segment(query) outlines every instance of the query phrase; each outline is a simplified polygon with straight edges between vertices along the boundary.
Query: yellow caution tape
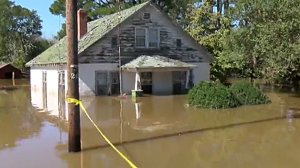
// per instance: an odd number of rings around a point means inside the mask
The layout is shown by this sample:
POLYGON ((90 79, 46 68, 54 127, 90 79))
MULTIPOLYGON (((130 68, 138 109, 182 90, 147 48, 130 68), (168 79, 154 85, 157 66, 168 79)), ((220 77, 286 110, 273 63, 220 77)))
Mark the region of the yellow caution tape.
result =
POLYGON ((70 103, 72 103, 76 105, 79 105, 80 107, 86 115, 87 117, 92 123, 98 131, 100 134, 109 145, 124 159, 131 167, 132 168, 137 168, 137 166, 130 161, 127 157, 116 148, 104 134, 92 119, 83 105, 81 101, 74 98, 67 98, 67 102, 70 103))

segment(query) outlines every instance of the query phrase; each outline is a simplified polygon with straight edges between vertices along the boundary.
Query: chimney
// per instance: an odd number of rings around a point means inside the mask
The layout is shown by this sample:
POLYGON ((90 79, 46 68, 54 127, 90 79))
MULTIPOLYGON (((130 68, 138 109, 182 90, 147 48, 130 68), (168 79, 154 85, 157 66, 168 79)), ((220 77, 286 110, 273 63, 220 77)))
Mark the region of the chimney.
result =
POLYGON ((77 26, 78 30, 78 34, 77 37, 79 41, 87 32, 87 14, 83 9, 79 9, 77 12, 78 28, 77 26))

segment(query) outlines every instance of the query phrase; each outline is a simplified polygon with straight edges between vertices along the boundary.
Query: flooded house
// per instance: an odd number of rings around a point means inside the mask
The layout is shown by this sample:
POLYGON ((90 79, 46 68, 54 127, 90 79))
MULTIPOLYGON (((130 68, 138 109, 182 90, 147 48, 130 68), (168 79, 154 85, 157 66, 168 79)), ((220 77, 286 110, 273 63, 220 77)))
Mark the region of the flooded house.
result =
MULTIPOLYGON (((209 80, 210 62, 211 58, 209 53, 204 47, 200 45, 174 21, 155 4, 150 2, 146 2, 114 14, 108 15, 93 21, 87 23, 87 15, 83 10, 79 10, 77 14, 78 20, 78 50, 79 72, 79 88, 81 96, 88 96, 115 95, 119 94, 121 88, 123 93, 131 94, 132 90, 150 94, 162 95, 184 93, 191 85, 204 80, 209 80)), ((67 49, 65 37, 48 49, 26 64, 30 68, 31 78, 31 90, 36 93, 36 97, 33 97, 41 107, 46 107, 47 103, 44 97, 55 96, 53 103, 57 104, 57 97, 62 97, 58 102, 63 101, 65 97, 67 79, 66 70, 66 53, 67 49)))
POLYGON ((0 79, 10 79, 14 77, 15 78, 21 78, 22 76, 22 74, 21 70, 8 63, 1 63, 0 61, 0 79))

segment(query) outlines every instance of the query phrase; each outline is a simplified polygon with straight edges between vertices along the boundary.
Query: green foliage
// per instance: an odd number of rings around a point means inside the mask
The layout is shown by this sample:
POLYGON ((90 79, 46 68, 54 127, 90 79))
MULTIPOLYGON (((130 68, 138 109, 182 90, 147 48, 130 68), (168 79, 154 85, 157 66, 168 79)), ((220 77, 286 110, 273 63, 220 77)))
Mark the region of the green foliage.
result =
POLYGON ((225 83, 227 77, 233 74, 244 77, 251 78, 262 78, 269 82, 276 83, 299 85, 300 79, 300 20, 296 18, 300 18, 300 1, 282 0, 265 1, 257 0, 241 0, 237 1, 219 0, 214 0, 201 3, 191 4, 190 11, 187 16, 189 23, 186 29, 199 43, 203 45, 212 53, 215 58, 211 66, 211 76, 213 80, 218 80, 225 83))
MULTIPOLYGON (((190 14, 186 17, 189 23, 186 29, 194 39, 195 39, 202 45, 208 49, 208 50, 215 58, 211 65, 211 80, 217 80, 223 83, 226 83, 226 77, 228 76, 228 72, 226 72, 222 61, 217 58, 222 54, 224 46, 224 42, 228 37, 230 33, 231 27, 231 23, 230 18, 226 16, 221 14, 222 13, 222 8, 218 9, 221 11, 213 12, 213 6, 212 1, 205 1, 200 7, 192 5, 190 9, 190 14)), ((219 0, 217 4, 221 4, 219 0)), ((225 10, 228 11, 228 9, 225 10)))
POLYGON ((36 41, 36 39, 40 38, 41 34, 41 21, 39 17, 36 12, 37 11, 27 9, 15 4, 8 0, 1 0, 0 3, 0 48, 0 62, 8 62, 12 63, 18 67, 23 67, 26 61, 33 57, 32 53, 34 53, 36 41))
MULTIPOLYGON (((77 0, 77 5, 78 9, 81 8, 88 12, 87 13, 89 20, 93 20, 97 19, 106 15, 112 14, 118 11, 119 9, 119 5, 116 0, 77 0)), ((52 4, 49 9, 52 14, 61 16, 66 17, 66 0, 55 0, 52 4)), ((146 0, 132 0, 128 1, 120 1, 120 9, 122 10, 130 7, 136 4, 144 2, 146 0)), ((63 38, 66 34, 66 25, 62 24, 61 30, 58 32, 55 38, 59 39, 63 38)))
POLYGON ((237 107, 241 105, 249 105, 266 104, 271 102, 269 98, 265 95, 264 95, 262 91, 257 88, 250 83, 245 81, 243 81, 234 84, 228 88, 220 83, 214 82, 201 82, 197 85, 196 85, 189 91, 188 96, 188 101, 190 105, 202 108, 220 109, 221 108, 230 108, 237 107))
MULTIPOLYGON (((87 13, 90 20, 94 20, 107 15, 115 13, 119 10, 118 0, 92 0, 94 1, 88 0, 78 0, 78 8, 83 8, 87 13)), ((192 4, 196 0, 152 0, 152 2, 157 4, 162 9, 170 16, 183 26, 187 24, 185 18, 187 11, 188 5, 192 4)), ((65 14, 66 9, 65 4, 66 0, 55 0, 52 4, 49 9, 52 14, 61 16, 66 17, 66 12, 65 14)), ((126 0, 124 1, 120 0, 120 9, 122 10, 147 1, 148 0, 126 0)), ((62 39, 66 34, 65 28, 67 27, 63 23, 61 30, 56 34, 56 39, 62 39)))
POLYGON ((188 94, 188 102, 193 106, 195 106, 201 108, 210 108, 214 109, 227 108, 231 108, 236 107, 240 105, 238 101, 236 100, 234 95, 228 90, 228 88, 223 85, 219 83, 213 82, 201 82, 190 90, 188 94))
POLYGON ((238 73, 253 78, 263 78, 268 81, 291 84, 297 84, 300 79, 300 55, 299 51, 300 35, 300 19, 296 19, 300 17, 300 1, 280 0, 266 1, 254 0, 238 0, 230 16, 236 21, 236 28, 232 29, 229 38, 226 39, 223 53, 218 59, 224 61, 223 65, 230 69, 238 69, 238 73))
POLYGON ((235 83, 231 86, 230 87, 229 89, 235 96, 240 103, 240 104, 247 105, 266 104, 271 102, 269 98, 265 95, 263 93, 261 90, 254 86, 250 83, 245 81, 240 81, 242 82, 235 83))

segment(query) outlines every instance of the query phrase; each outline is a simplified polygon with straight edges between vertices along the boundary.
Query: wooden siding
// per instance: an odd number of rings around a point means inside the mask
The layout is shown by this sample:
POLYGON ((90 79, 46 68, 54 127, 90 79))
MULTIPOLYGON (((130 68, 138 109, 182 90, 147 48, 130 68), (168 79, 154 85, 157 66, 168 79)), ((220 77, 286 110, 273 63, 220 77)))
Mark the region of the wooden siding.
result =
MULTIPOLYGON (((152 5, 150 5, 134 15, 126 21, 122 23, 120 31, 121 53, 122 60, 122 64, 125 64, 141 55, 159 55, 179 60, 186 62, 209 62, 209 56, 206 50, 201 47, 175 24, 164 14, 152 5), (159 48, 135 48, 135 29, 137 28, 155 28, 159 30, 159 48), (143 19, 144 13, 150 13, 151 17, 150 19, 143 19), (182 43, 181 47, 177 48, 177 39, 181 39, 182 43)), ((118 63, 118 46, 112 46, 112 37, 117 37, 118 33, 118 28, 116 28, 111 32, 106 35, 106 36, 90 47, 84 52, 80 54, 79 59, 80 63, 118 63)))
POLYGON ((12 78, 12 74, 14 71, 15 77, 16 78, 21 78, 22 76, 21 70, 20 70, 9 64, 6 65, 1 67, 0 70, 0 79, 10 79, 12 78))

